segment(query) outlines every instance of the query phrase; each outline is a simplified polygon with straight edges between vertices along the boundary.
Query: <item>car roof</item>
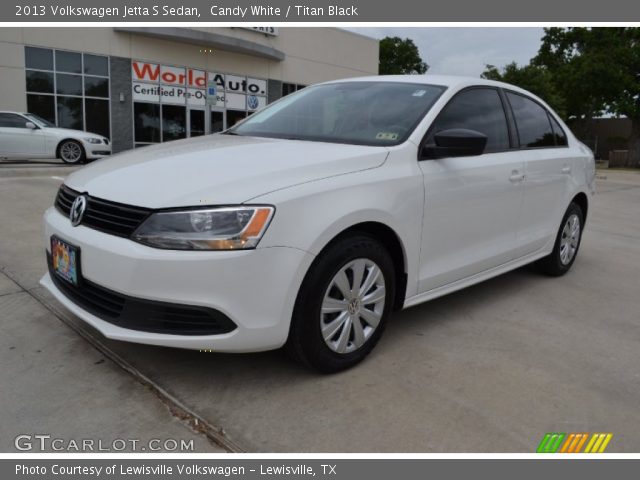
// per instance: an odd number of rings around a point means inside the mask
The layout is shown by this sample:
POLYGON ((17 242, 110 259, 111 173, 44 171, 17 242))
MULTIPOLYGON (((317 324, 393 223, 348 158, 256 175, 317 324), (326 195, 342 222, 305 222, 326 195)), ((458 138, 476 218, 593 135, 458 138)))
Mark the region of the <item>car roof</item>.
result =
POLYGON ((441 86, 449 88, 457 91, 467 87, 482 86, 487 86, 506 89, 523 94, 537 101, 545 106, 549 110, 554 111, 543 99, 528 91, 514 85, 503 82, 485 79, 479 77, 427 74, 421 75, 386 75, 355 77, 324 82, 324 84, 356 82, 395 82, 441 86))
POLYGON ((379 82, 383 81, 432 85, 463 88, 469 86, 491 86, 510 89, 531 95, 532 94, 516 86, 502 82, 484 79, 479 77, 465 76, 427 74, 422 75, 385 75, 357 77, 348 78, 326 82, 324 83, 365 82, 379 82))
POLYGON ((12 114, 25 115, 25 112, 12 111, 0 110, 0 113, 8 113, 12 114))

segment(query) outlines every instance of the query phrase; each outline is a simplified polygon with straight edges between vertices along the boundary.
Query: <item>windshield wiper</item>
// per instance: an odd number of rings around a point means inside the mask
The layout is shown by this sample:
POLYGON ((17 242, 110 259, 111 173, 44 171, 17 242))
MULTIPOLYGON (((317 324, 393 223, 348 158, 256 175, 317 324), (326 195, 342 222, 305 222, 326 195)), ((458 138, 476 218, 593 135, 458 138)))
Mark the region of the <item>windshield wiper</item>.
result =
POLYGON ((243 136, 238 133, 233 131, 225 131, 220 134, 230 135, 241 136, 243 136))

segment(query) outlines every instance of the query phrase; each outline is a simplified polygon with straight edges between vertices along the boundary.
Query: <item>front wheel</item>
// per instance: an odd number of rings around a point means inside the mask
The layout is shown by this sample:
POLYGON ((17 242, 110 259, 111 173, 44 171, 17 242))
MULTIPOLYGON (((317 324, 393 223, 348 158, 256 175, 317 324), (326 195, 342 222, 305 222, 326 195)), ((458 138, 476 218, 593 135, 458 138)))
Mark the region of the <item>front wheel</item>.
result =
POLYGON ((320 254, 311 267, 303 283, 297 298, 286 348, 293 357, 310 367, 328 373, 347 369, 362 361, 375 346, 381 336, 391 311, 395 294, 395 273, 392 259, 383 245, 367 235, 354 235, 337 241, 320 254))
POLYGON ((58 155, 63 162, 69 164, 77 164, 84 163, 86 157, 85 152, 82 146, 79 142, 72 140, 67 140, 60 144, 58 151, 58 155))
POLYGON ((543 273, 553 276, 560 276, 568 272, 576 258, 580 244, 583 229, 584 217, 582 210, 579 205, 575 203, 571 203, 564 216, 558 232, 552 253, 535 263, 543 273))

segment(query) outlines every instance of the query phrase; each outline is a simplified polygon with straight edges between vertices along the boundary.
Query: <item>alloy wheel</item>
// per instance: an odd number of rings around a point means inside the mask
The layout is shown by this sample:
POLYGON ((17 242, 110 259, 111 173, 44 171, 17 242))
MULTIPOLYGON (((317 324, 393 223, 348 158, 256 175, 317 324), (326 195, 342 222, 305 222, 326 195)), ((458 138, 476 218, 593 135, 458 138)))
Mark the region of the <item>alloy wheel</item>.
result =
POLYGON ((60 154, 63 160, 68 163, 75 163, 81 159, 82 155, 82 149, 80 145, 74 142, 65 142, 60 148, 60 154))
POLYGON ((581 230, 579 217, 574 213, 568 217, 562 231, 560 242, 560 259, 563 265, 568 265, 575 255, 579 243, 581 230))
POLYGON ((320 319, 321 332, 327 346, 333 351, 340 354, 350 353, 362 347, 368 340, 379 325, 384 311, 386 295, 384 276, 380 268, 373 260, 361 258, 352 261, 341 268, 332 279, 325 293, 321 308, 320 319))

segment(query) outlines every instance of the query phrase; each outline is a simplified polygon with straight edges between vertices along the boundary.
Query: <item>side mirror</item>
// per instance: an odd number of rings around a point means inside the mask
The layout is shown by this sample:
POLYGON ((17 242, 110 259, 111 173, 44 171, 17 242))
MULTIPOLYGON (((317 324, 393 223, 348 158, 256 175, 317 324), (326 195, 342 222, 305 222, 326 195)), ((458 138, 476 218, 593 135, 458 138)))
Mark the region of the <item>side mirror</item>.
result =
POLYGON ((438 132, 434 136, 435 145, 429 144, 422 147, 420 159, 435 159, 439 158, 481 155, 484 151, 487 141, 487 136, 475 130, 461 129, 449 129, 438 132))
POLYGON ((32 122, 29 121, 25 123, 25 127, 33 130, 39 128, 32 122))

